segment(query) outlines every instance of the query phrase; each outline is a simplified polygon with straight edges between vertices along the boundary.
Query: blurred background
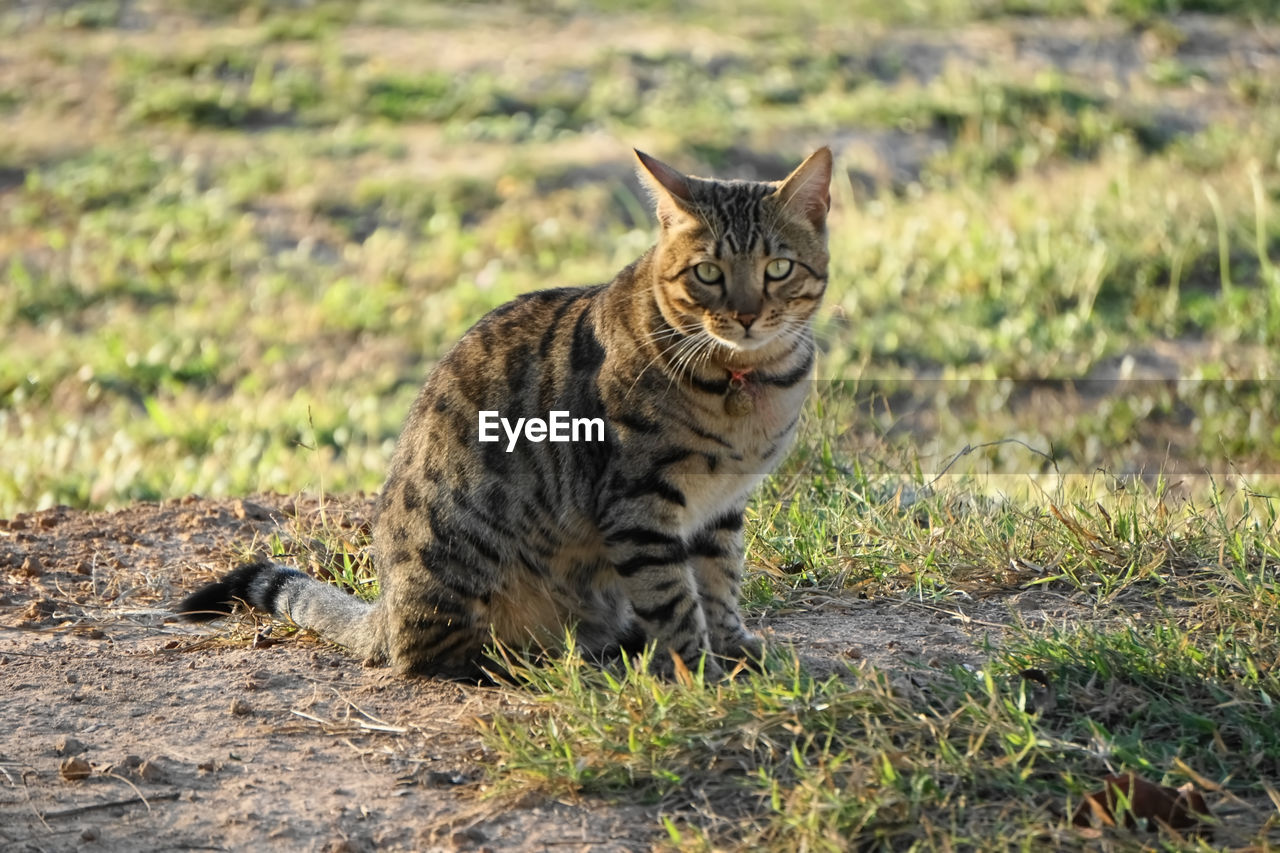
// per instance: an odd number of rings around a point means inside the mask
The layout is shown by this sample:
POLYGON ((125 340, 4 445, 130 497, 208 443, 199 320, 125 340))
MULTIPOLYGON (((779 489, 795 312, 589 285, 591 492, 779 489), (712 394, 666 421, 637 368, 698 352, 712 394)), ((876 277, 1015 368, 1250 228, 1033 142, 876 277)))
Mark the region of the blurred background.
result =
POLYGON ((695 174, 776 180, 822 143, 836 151, 830 295, 818 325, 824 353, 800 454, 864 483, 880 477, 920 484, 947 475, 1235 480, 1261 489, 1280 477, 1280 4, 1274 0, 990 0, 662 2, 290 2, 267 0, 8 0, 0 15, 0 516, 57 504, 95 508, 190 494, 376 491, 409 404, 431 364, 486 310, 526 290, 606 281, 653 242, 653 217, 633 174, 632 146, 695 174))

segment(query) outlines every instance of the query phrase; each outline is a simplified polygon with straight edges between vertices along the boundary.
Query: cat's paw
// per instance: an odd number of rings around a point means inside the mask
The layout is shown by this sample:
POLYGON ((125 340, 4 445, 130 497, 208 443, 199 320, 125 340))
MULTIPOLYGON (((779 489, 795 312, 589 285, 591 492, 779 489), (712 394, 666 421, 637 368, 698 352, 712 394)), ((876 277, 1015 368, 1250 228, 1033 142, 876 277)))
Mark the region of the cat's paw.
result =
POLYGON ((726 666, 730 669, 734 668, 740 663, 753 670, 759 670, 762 666, 765 653, 765 646, 763 640, 756 634, 743 630, 738 634, 716 644, 716 655, 726 662, 726 666))
POLYGON ((650 666, 650 672, 657 676, 666 680, 683 682, 694 678, 701 669, 704 683, 713 683, 722 680, 725 676, 724 668, 714 655, 707 654, 693 660, 686 661, 673 651, 669 651, 665 654, 655 654, 650 666))

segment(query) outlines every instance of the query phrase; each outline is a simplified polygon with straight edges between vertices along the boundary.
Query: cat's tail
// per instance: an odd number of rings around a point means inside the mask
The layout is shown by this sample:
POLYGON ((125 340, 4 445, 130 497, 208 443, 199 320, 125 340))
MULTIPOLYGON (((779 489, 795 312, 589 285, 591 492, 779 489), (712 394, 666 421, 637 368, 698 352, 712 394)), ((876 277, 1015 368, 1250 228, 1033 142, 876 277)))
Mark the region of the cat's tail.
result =
POLYGON ((241 601, 270 614, 316 632, 326 639, 350 649, 370 661, 385 661, 386 649, 376 628, 376 607, 332 585, 317 580, 295 569, 266 560, 260 560, 237 567, 217 581, 203 587, 185 598, 177 608, 179 615, 188 621, 205 622, 232 613, 236 602, 241 601))

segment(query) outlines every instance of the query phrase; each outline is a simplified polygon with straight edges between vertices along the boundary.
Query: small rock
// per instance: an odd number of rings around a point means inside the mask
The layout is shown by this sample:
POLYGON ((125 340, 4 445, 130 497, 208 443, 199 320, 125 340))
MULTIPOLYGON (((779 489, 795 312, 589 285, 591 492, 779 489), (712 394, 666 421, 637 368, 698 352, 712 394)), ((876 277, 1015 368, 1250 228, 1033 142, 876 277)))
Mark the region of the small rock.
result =
POLYGON ((160 783, 166 781, 168 775, 159 762, 163 761, 162 756, 152 756, 138 766, 138 775, 144 782, 153 783, 160 783))
POLYGON ((284 641, 279 638, 270 637, 271 627, 269 626, 256 634, 250 646, 255 649, 265 649, 279 644, 284 641))
POLYGON ((39 518, 38 523, 39 528, 44 529, 50 529, 54 527, 58 524, 58 518, 53 515, 44 515, 39 518))
POLYGON ((82 841, 89 842, 96 842, 100 837, 100 831, 98 827, 90 825, 83 828, 82 829, 79 836, 82 841))
POLYGON ((465 784, 467 780, 464 775, 455 771, 430 771, 427 776, 427 779, 431 784, 439 786, 454 786, 465 784))
POLYGON ((90 561, 82 559, 76 562, 73 567, 73 571, 77 574, 86 576, 92 574, 93 568, 90 561))
POLYGON ((454 833, 451 840, 457 845, 477 844, 484 843, 487 839, 486 834, 477 827, 473 826, 464 830, 454 833))
POLYGON ((197 770, 208 773, 214 772, 219 769, 219 764, 216 760, 208 759, 197 764, 197 770))
POLYGON ((323 853, 358 853, 359 848, 348 839, 342 838, 331 839, 325 843, 321 849, 323 853))
POLYGON ((253 710, 250 704, 242 698, 237 696, 232 699, 229 708, 231 714, 237 716, 243 716, 251 714, 253 710))
POLYGON ((123 767, 131 769, 139 767, 143 762, 142 758, 134 754, 129 754, 124 757, 121 763, 123 767))
POLYGON ((74 672, 67 672, 64 677, 67 684, 76 684, 79 680, 78 675, 74 672))
POLYGON ((63 759, 59 767, 59 773, 65 780, 72 781, 78 781, 87 778, 91 772, 91 768, 89 762, 82 757, 78 756, 63 759))
POLYGON ((55 753, 58 755, 70 756, 79 754, 87 751, 87 746, 76 738, 69 735, 61 735, 54 744, 55 753))
POLYGON ((8 525, 9 529, 14 530, 21 530, 26 529, 28 516, 22 513, 19 513, 9 520, 8 525))
POLYGON ((23 561, 19 569, 19 574, 22 576, 32 578, 41 576, 44 572, 44 567, 42 562, 37 555, 29 555, 23 561))
POLYGON ((55 610, 55 603, 46 599, 38 599, 30 602, 23 611, 22 615, 24 620, 33 622, 40 621, 52 615, 55 610))
POLYGON ((270 511, 260 505, 243 500, 236 500, 232 505, 232 511, 236 518, 243 520, 262 521, 269 520, 270 516, 270 511))

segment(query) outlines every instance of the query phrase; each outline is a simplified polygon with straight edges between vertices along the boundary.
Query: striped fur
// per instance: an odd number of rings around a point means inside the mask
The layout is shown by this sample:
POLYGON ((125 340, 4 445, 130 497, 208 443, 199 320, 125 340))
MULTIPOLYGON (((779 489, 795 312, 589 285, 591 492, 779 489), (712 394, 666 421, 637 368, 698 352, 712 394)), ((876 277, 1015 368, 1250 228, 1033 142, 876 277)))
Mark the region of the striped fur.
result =
POLYGON ((760 641, 743 627, 738 602, 743 556, 743 512, 748 495, 779 462, 793 437, 816 352, 809 322, 827 286, 826 222, 832 156, 824 147, 776 184, 691 178, 639 152, 640 172, 652 188, 661 227, 658 244, 606 285, 529 293, 490 312, 465 334, 428 377, 406 422, 378 503, 372 539, 383 594, 369 605, 288 568, 267 562, 249 564, 190 597, 181 607, 194 618, 212 618, 238 599, 317 631, 373 661, 386 661, 405 672, 450 676, 472 676, 492 635, 507 644, 553 646, 575 625, 580 648, 595 655, 654 641, 658 666, 671 667, 673 653, 695 668, 703 654, 713 676, 725 661, 760 655, 760 641), (596 443, 485 443, 477 441, 480 410, 498 410, 504 418, 545 417, 554 409, 605 421, 605 441, 596 443))

